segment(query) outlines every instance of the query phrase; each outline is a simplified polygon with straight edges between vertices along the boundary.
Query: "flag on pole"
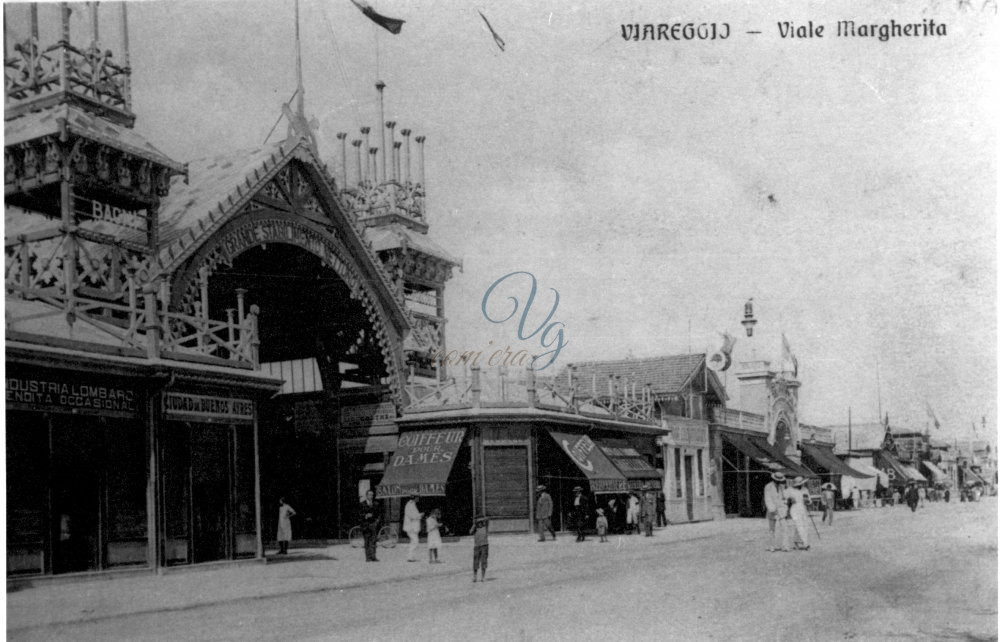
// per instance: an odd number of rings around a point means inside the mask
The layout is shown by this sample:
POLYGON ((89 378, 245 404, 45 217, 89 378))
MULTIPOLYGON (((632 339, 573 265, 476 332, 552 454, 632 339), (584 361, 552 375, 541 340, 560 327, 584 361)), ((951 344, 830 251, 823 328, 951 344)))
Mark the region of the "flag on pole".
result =
POLYGON ((477 11, 482 18, 493 38, 498 47, 502 52, 505 51, 505 42, 498 34, 493 28, 485 16, 482 12, 477 10, 477 11))
POLYGON ((351 2, 361 10, 363 14, 377 24, 393 34, 399 34, 402 26, 405 21, 381 15, 374 10, 368 3, 363 0, 351 0, 351 2))
POLYGON ((925 401, 925 405, 926 411, 929 417, 933 423, 936 429, 940 429, 940 423, 933 410, 929 403, 930 402, 925 401))
POLYGON ((793 368, 793 376, 797 378, 798 366, 797 359, 791 350, 790 345, 784 333, 782 333, 782 355, 783 363, 791 363, 793 368))

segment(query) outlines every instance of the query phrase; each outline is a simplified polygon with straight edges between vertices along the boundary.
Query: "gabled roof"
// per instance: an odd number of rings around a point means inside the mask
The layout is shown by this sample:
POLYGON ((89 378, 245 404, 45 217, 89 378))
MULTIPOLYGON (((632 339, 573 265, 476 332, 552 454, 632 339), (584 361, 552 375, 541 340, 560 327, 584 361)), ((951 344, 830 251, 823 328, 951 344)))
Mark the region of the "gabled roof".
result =
MULTIPOLYGON (((607 392, 609 375, 625 378, 629 385, 635 384, 638 389, 650 384, 653 395, 679 393, 698 372, 705 362, 705 354, 682 354, 640 359, 628 359, 574 363, 574 377, 585 391, 593 384, 599 396, 607 392)), ((713 372, 708 371, 714 387, 726 398, 724 389, 713 372)), ((557 376, 557 382, 568 382, 568 366, 564 366, 557 376)))
POLYGON ((173 160, 132 129, 93 115, 77 107, 62 104, 5 121, 5 147, 46 136, 59 134, 61 126, 60 121, 64 119, 71 134, 107 145, 172 169, 178 173, 184 173, 184 165, 173 160))

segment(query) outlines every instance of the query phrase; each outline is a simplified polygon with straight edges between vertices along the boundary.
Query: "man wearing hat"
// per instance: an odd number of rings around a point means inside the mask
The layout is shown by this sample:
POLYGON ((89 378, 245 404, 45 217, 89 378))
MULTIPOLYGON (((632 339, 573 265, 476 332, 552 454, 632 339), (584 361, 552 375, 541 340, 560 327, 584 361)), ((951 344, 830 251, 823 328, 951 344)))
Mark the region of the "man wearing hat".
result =
POLYGON ((551 523, 551 517, 553 508, 552 499, 548 493, 545 485, 538 485, 537 489, 538 495, 536 506, 536 518, 539 534, 539 542, 545 542, 545 531, 550 532, 554 541, 556 536, 551 523))
POLYGON ((821 495, 824 510, 821 522, 825 523, 828 521, 832 527, 833 514, 835 503, 835 495, 836 487, 830 482, 823 484, 821 495))
POLYGON ((764 489, 764 502, 766 510, 770 535, 770 546, 768 550, 772 552, 778 550, 778 542, 780 541, 783 550, 787 550, 784 544, 784 529, 785 499, 784 495, 786 479, 783 473, 774 471, 771 475, 771 481, 767 483, 764 489))
POLYGON ((580 542, 585 541, 585 537, 584 532, 589 514, 589 503, 587 498, 583 493, 582 487, 577 486, 573 488, 574 495, 572 512, 574 525, 577 535, 576 542, 580 542))

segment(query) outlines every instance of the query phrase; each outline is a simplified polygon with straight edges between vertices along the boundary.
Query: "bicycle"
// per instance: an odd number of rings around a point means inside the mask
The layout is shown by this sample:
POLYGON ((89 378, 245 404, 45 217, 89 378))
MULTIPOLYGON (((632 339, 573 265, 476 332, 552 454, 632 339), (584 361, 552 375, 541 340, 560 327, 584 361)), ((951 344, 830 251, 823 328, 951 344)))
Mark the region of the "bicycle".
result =
MULTIPOLYGON (((385 548, 394 548, 398 542, 398 532, 395 524, 388 524, 381 527, 378 532, 376 541, 378 546, 385 548)), ((349 541, 352 548, 362 548, 364 545, 364 538, 363 531, 361 526, 355 526, 350 529, 348 536, 349 541)))

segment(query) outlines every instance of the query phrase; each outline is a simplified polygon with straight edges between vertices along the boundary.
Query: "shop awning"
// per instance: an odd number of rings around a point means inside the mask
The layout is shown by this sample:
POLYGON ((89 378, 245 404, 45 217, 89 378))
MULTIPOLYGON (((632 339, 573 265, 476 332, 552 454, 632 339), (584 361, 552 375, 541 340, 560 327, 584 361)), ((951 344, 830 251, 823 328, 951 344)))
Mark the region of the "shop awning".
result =
POLYGON ((898 485, 904 485, 912 479, 906 467, 893 456, 885 451, 880 451, 879 456, 883 469, 888 473, 891 484, 898 485))
POLYGON ((592 493, 606 493, 623 492, 628 489, 628 480, 589 436, 564 433, 549 431, 553 438, 587 478, 592 493))
POLYGON ((963 479, 965 485, 973 485, 978 484, 987 485, 984 479, 980 475, 968 468, 964 468, 962 471, 964 475, 963 479))
POLYGON ((904 466, 905 469, 911 481, 927 483, 928 481, 926 477, 918 471, 915 467, 911 466, 904 466))
POLYGON ((648 462, 648 460, 625 440, 609 439, 595 439, 594 441, 613 464, 629 482, 628 489, 639 489, 646 484, 657 491, 662 488, 662 474, 648 462))
POLYGON ((367 438, 364 450, 365 454, 391 452, 396 451, 398 435, 375 435, 367 438))
POLYGON ((416 431, 400 434, 397 443, 377 492, 379 497, 391 497, 406 496, 414 493, 424 496, 444 496, 446 483, 458 450, 464 440, 465 428, 448 428, 445 429, 416 431))
POLYGON ((873 476, 863 473, 854 469, 835 456, 831 446, 822 446, 800 442, 800 446, 805 453, 814 460, 817 466, 825 470, 829 475, 844 475, 860 479, 866 479, 873 476))
MULTIPOLYGON (((883 487, 888 488, 890 484, 889 477, 887 473, 863 461, 855 459, 849 462, 849 466, 854 469, 869 475, 873 475, 881 483, 883 487)), ((871 484, 871 490, 875 490, 876 484, 874 479, 871 484)), ((855 484, 861 489, 867 489, 866 485, 860 484, 855 484)))
POLYGON ((771 445, 767 443, 766 438, 723 432, 722 437, 731 444, 746 455, 771 472, 780 472, 791 477, 800 476, 808 478, 817 477, 814 473, 804 466, 796 463, 774 449, 771 445))
POLYGON ((930 461, 924 460, 922 463, 924 467, 930 474, 935 484, 946 484, 950 482, 950 479, 947 474, 930 461))

